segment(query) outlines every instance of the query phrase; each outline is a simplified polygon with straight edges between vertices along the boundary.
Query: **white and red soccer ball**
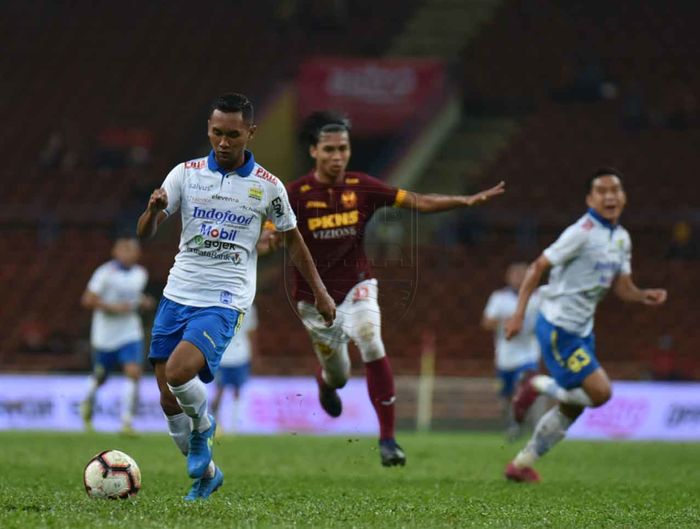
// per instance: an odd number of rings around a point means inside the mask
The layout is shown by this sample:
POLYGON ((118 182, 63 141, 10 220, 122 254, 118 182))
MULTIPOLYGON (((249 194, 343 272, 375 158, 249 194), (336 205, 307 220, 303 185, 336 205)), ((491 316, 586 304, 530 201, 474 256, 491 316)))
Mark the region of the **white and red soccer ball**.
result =
POLYGON ((84 471, 84 483, 87 494, 92 498, 113 499, 122 499, 131 497, 137 494, 141 487, 141 473, 137 464, 129 455, 117 450, 107 450, 95 455, 88 463, 84 471))

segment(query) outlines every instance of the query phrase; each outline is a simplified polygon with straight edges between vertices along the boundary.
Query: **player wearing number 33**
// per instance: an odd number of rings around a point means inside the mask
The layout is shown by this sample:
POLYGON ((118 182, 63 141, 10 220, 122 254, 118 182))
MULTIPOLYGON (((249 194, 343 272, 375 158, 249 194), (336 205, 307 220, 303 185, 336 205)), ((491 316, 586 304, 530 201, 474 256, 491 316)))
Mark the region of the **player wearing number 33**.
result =
POLYGON ((515 420, 522 420, 539 393, 547 395, 560 403, 540 419, 529 442, 506 468, 506 479, 523 482, 539 482, 539 476, 531 465, 564 438, 567 430, 585 408, 603 406, 612 396, 611 382, 596 358, 593 320, 596 306, 610 288, 624 301, 655 305, 664 303, 668 294, 662 289, 639 289, 631 279, 631 242, 629 233, 617 223, 626 203, 621 172, 611 168, 604 168, 595 172, 587 181, 587 213, 571 226, 530 265, 520 289, 516 313, 506 324, 506 337, 511 338, 520 332, 528 301, 544 273, 551 268, 548 285, 541 289, 542 302, 536 328, 544 362, 551 376, 535 375, 522 380, 513 401, 515 420))

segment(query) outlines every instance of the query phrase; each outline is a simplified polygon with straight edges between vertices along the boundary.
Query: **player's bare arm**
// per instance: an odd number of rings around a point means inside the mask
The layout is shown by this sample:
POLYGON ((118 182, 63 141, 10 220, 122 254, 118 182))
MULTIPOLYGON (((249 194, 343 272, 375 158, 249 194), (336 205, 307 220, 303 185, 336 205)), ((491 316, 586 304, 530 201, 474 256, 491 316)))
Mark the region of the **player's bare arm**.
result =
POLYGON ((126 302, 116 303, 107 303, 102 300, 100 296, 88 290, 84 292, 81 298, 81 305, 85 308, 91 310, 101 310, 109 314, 123 314, 131 312, 134 308, 132 304, 126 302))
POLYGON ((517 308, 513 316, 505 322, 505 335, 506 339, 510 339, 519 334, 522 328, 526 310, 530 297, 540 283, 542 277, 551 267, 551 263, 544 255, 540 255, 528 268, 519 291, 517 308))
POLYGON ((505 193, 505 182, 502 181, 495 186, 472 195, 456 195, 424 194, 412 192, 407 192, 405 197, 400 204, 400 207, 426 213, 440 212, 458 208, 475 206, 486 202, 492 198, 505 193))
POLYGON ((281 233, 281 235, 290 257, 293 263, 310 286, 314 295, 316 308, 323 317, 327 326, 330 326, 335 318, 336 305, 334 301, 328 293, 325 286, 321 280, 311 255, 297 227, 292 229, 281 233))
POLYGON ((498 319, 490 318, 483 316, 480 324, 482 328, 488 331, 493 331, 497 329, 499 324, 500 323, 498 319))
POLYGON ((627 274, 621 274, 616 279, 614 285, 614 291, 617 296, 624 301, 642 303, 646 305, 653 306, 662 305, 666 300, 668 292, 664 289, 641 289, 634 284, 631 275, 627 274))
POLYGON ((163 210, 167 207, 168 203, 167 193, 164 189, 160 188, 153 191, 151 195, 146 209, 139 219, 137 225, 137 236, 141 239, 149 238, 154 236, 160 223, 164 221, 167 216, 163 210))

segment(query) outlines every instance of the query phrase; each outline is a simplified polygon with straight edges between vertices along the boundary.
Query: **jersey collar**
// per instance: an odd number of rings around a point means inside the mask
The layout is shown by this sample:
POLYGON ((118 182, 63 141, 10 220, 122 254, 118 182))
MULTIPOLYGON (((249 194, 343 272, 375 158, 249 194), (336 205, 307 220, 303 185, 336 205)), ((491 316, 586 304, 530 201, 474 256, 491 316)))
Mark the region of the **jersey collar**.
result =
POLYGON ((603 217, 596 211, 592 208, 588 208, 588 214, 605 227, 612 231, 614 231, 618 224, 609 221, 603 217))
POLYGON ((215 157, 214 150, 212 149, 209 154, 207 161, 209 170, 213 172, 218 172, 223 175, 233 172, 243 177, 248 177, 251 173, 255 165, 255 160, 252 152, 248 150, 244 150, 244 163, 240 166, 232 171, 227 171, 219 166, 215 157))

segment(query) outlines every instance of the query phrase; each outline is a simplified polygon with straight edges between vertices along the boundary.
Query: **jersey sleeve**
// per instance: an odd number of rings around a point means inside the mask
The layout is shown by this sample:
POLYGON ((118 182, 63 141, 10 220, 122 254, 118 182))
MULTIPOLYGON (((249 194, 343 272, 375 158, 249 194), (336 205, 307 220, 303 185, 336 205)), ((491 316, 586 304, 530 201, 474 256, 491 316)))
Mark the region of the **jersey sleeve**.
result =
POLYGON ((400 206, 406 195, 406 191, 390 185, 376 178, 367 175, 363 175, 360 182, 367 195, 369 204, 374 210, 385 206, 400 206))
POLYGON ((631 260, 632 248, 632 244, 631 239, 627 233, 626 235, 623 248, 623 259, 620 271, 621 275, 630 275, 632 272, 631 260))
POLYGON ((181 203, 182 189, 184 181, 185 169, 185 164, 183 163, 174 167, 166 177, 161 187, 166 191, 168 201, 168 205, 164 212, 169 216, 178 211, 181 203))
POLYGON ((139 269, 140 273, 139 282, 139 293, 143 293, 147 284, 148 280, 148 273, 145 267, 140 267, 139 269))
POLYGON ((493 292, 490 296, 488 300, 483 314, 485 318, 492 319, 502 319, 498 292, 493 292))
POLYGON ((271 198, 268 204, 267 212, 267 217, 274 225, 277 231, 288 231, 295 228, 297 224, 296 217, 291 206, 287 192, 283 184, 278 179, 275 183, 271 198))
POLYGON ((544 250, 543 254, 550 262, 554 266, 559 265, 571 260, 579 254, 587 239, 590 231, 581 226, 577 223, 567 228, 554 243, 544 250))
POLYGON ((90 292, 99 296, 103 295, 106 284, 107 276, 107 270, 105 266, 99 266, 93 273, 87 285, 87 290, 90 292))

